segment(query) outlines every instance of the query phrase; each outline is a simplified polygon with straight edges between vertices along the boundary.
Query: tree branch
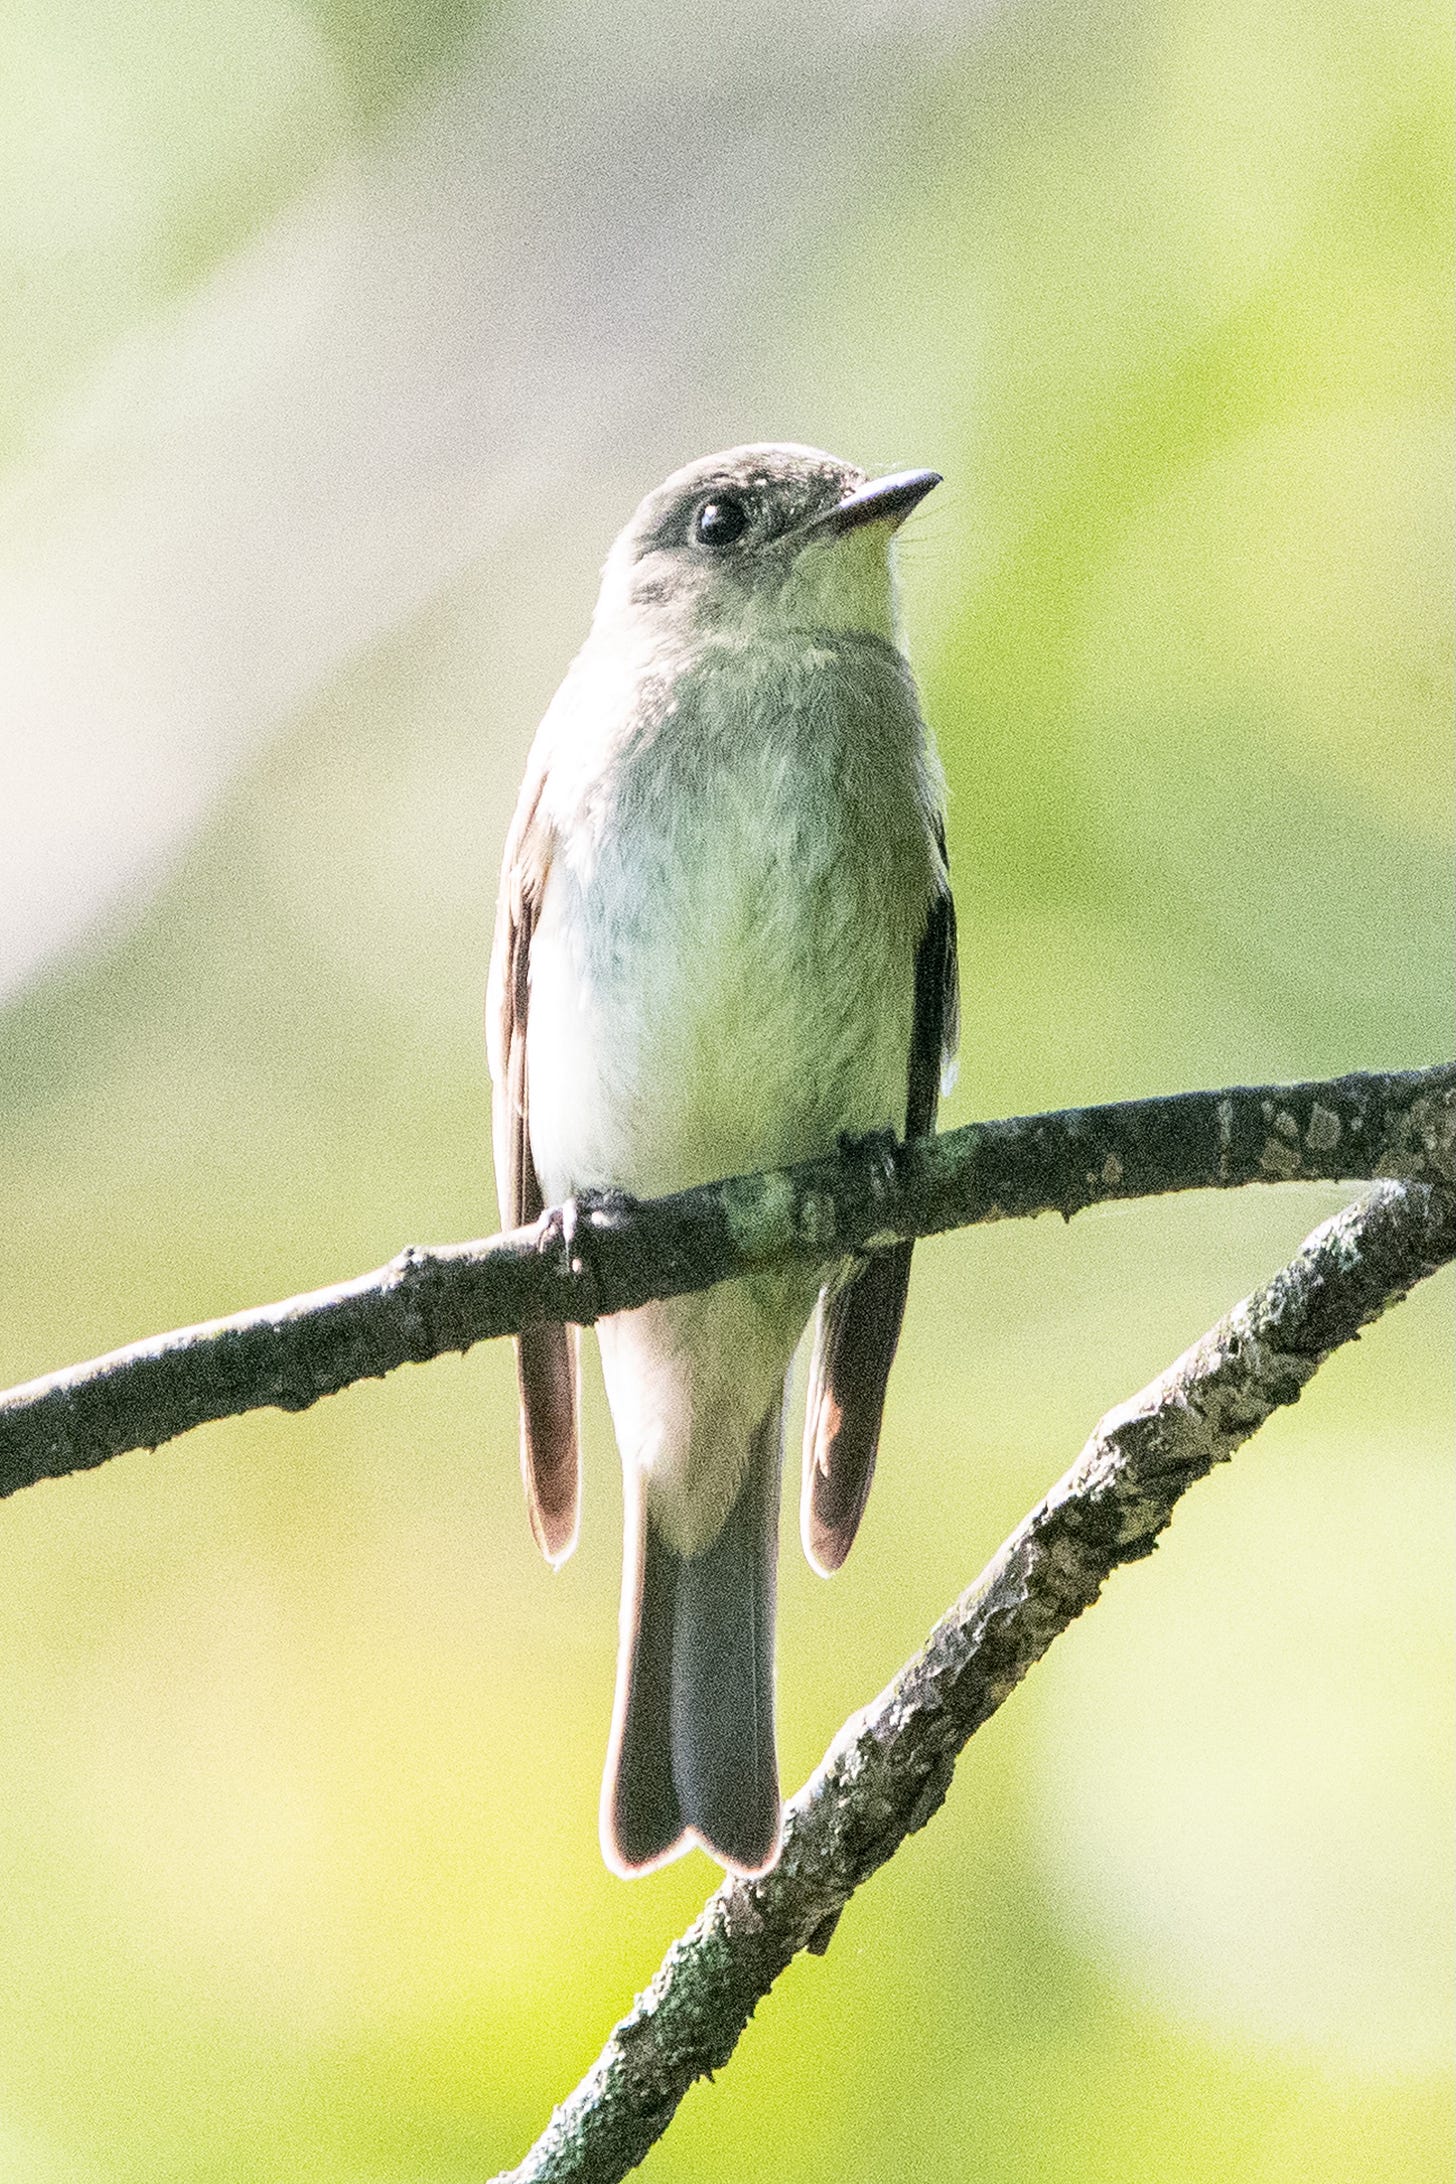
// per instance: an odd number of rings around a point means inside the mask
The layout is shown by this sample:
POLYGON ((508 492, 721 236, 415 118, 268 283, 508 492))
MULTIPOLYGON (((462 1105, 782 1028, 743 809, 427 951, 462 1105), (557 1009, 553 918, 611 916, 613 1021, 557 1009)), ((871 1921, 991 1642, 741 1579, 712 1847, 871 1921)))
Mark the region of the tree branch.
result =
POLYGON ((153 1447, 199 1424, 269 1405, 296 1411, 353 1383, 543 1321, 581 1322, 792 1259, 810 1262, 986 1221, 1057 1211, 1068 1217, 1093 1203, 1260 1182, 1402 1179, 1456 1184, 1456 1063, 1430 1069, 1168 1097, 975 1124, 900 1147, 879 1139, 845 1145, 836 1156, 639 1203, 611 1195, 569 1203, 534 1226, 479 1243, 407 1249, 382 1269, 318 1291, 149 1339, 0 1394, 0 1497, 42 1479, 89 1468, 132 1448, 153 1447))
POLYGON ((725 2065, 756 2005, 798 1951, 823 1952, 849 1896, 943 1803, 959 1752, 1056 1638, 1096 1597, 1112 1569, 1150 1553, 1181 1495, 1250 1436, 1276 1408, 1295 1401, 1324 1358, 1456 1253, 1456 1193, 1420 1186, 1386 1185, 1316 1230, 1293 1261, 1235 1309, 1143 1392, 1102 1419, 1073 1467, 1009 1540, 889 1687, 840 1732, 813 1778, 787 1809, 784 1846, 774 1871, 759 1880, 726 1879, 690 1930, 672 1946, 651 1987, 614 2031, 598 2061, 522 2163, 495 2184, 617 2184, 661 2136, 690 2085, 725 2065))

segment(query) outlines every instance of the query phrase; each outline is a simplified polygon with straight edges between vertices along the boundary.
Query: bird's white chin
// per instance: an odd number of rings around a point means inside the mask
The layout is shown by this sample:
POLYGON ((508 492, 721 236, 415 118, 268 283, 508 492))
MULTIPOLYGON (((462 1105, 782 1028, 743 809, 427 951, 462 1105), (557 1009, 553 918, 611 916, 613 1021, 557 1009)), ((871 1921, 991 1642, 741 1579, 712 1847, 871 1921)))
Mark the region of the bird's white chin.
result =
POLYGON ((892 521, 866 522, 845 533, 812 539, 801 546, 774 605, 774 619, 787 629, 875 635, 892 644, 898 643, 898 615, 890 547, 892 521))

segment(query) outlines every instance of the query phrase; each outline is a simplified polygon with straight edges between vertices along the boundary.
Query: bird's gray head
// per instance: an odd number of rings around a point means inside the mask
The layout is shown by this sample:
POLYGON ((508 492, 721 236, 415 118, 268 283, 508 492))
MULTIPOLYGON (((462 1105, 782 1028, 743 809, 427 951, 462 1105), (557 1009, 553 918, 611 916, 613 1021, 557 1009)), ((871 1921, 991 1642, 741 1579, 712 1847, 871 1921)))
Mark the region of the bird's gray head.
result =
POLYGON ((864 471, 815 449, 787 443, 740 446, 686 465, 646 497, 617 539, 606 562, 594 629, 609 641, 650 647, 722 637, 760 640, 795 632, 866 632, 895 641, 895 607, 889 547, 894 529, 940 479, 932 470, 910 471, 871 483, 864 471))

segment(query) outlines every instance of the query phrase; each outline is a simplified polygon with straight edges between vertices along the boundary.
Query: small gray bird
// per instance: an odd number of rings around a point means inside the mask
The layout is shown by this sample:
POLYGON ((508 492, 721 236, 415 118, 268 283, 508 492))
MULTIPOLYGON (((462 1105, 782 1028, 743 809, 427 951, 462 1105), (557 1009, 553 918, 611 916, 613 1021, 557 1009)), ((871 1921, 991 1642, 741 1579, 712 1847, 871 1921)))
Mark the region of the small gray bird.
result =
MULTIPOLYGON (((647 496, 609 553, 591 630, 538 731, 505 852, 488 998, 501 1219, 519 1225, 586 1188, 650 1196, 832 1152, 844 1134, 928 1135, 957 1040, 957 957, 942 815, 943 781, 898 636, 890 552, 892 533, 939 479, 927 469, 880 479, 807 446, 755 444, 691 463, 647 496)), ((615 1714, 601 1805, 602 1850, 616 1871, 638 1874, 699 1843, 730 1870, 764 1871, 778 1854, 780 1807, 773 1719, 776 1544, 784 1410, 791 1357, 818 1298, 804 1454, 802 1537, 811 1565, 829 1575, 846 1557, 865 1504, 908 1284, 910 1244, 834 1266, 759 1274, 602 1320, 597 1337, 625 1478, 625 1542, 615 1714)), ((518 1338, 523 1474, 534 1535, 553 1566, 575 1545, 579 1494, 576 1338, 553 1324, 518 1338)))

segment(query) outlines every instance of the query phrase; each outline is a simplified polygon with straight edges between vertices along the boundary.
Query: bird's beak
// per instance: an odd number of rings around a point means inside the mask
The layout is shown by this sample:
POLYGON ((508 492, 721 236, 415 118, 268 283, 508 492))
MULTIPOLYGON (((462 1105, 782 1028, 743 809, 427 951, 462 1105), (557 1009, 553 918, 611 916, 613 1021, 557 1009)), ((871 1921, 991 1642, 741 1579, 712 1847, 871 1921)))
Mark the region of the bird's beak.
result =
POLYGON ((941 474, 928 469, 902 472, 865 484, 803 527, 806 532, 837 536, 869 523, 887 523, 892 530, 898 527, 935 486, 942 482, 941 474))

